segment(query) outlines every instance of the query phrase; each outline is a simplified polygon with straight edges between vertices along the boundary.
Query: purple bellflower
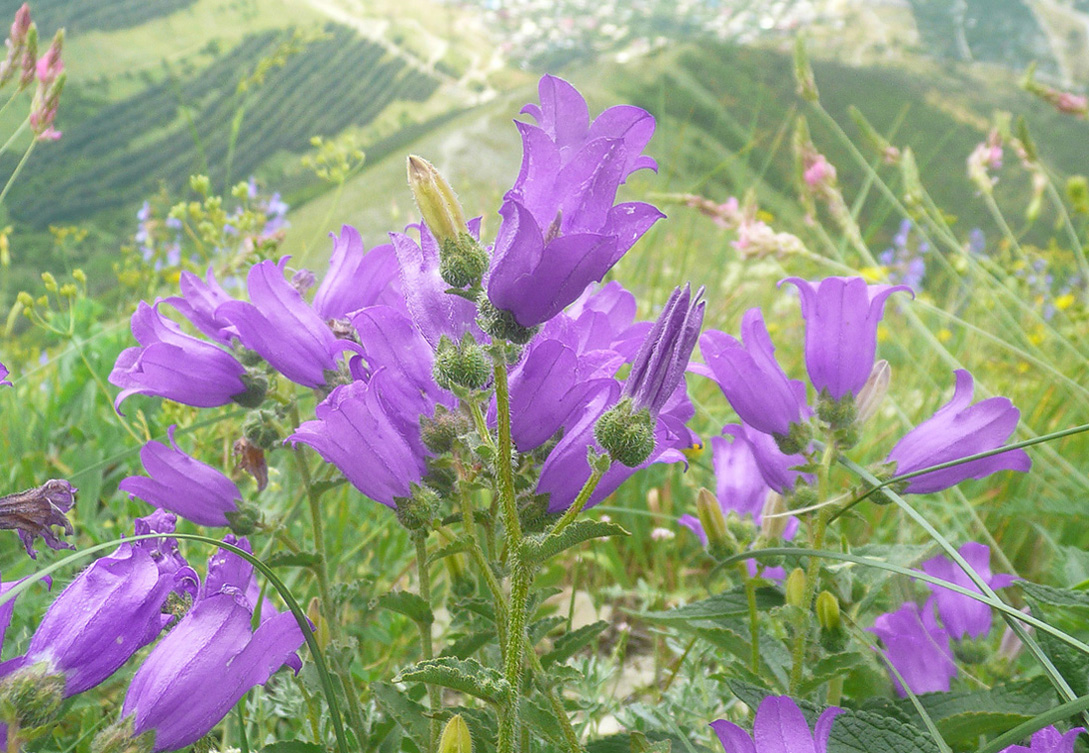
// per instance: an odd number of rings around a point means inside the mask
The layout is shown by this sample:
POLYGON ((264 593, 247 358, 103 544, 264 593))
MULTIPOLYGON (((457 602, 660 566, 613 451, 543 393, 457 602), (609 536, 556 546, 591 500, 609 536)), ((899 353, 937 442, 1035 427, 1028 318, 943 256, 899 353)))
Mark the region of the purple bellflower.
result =
POLYGON ((742 424, 729 424, 723 427, 723 434, 732 436, 745 442, 748 446, 764 479, 773 490, 787 497, 795 488, 799 480, 807 484, 815 484, 815 476, 796 470, 807 462, 801 453, 788 455, 783 453, 772 436, 742 424))
POLYGON ((346 350, 358 351, 358 346, 351 341, 337 339, 323 319, 305 302, 300 294, 283 276, 289 256, 277 263, 266 261, 255 264, 248 274, 247 285, 251 302, 230 301, 217 308, 216 316, 230 321, 235 327, 243 345, 259 354, 275 369, 292 381, 307 387, 317 388, 326 384, 326 372, 337 370, 337 355, 346 350))
MULTIPOLYGON (((938 691, 949 692, 951 679, 958 673, 953 658, 949 633, 938 624, 930 601, 922 609, 914 602, 905 603, 898 611, 880 615, 869 630, 878 636, 884 644, 887 659, 896 670, 914 694, 938 691)), ((898 678, 889 672, 899 696, 906 696, 906 692, 898 678)))
MULTIPOLYGON (((932 592, 942 624, 954 640, 983 637, 990 631, 992 620, 991 608, 987 605, 943 587, 927 584, 932 592)), ((992 574, 990 567, 990 550, 986 545, 969 541, 957 551, 993 590, 1011 585, 1016 578, 1008 574, 992 574)), ((978 593, 979 589, 962 569, 946 557, 940 555, 922 563, 922 570, 929 575, 955 584, 978 593)))
POLYGON ((6 386, 10 387, 14 385, 12 383, 8 378, 10 373, 7 367, 2 363, 0 363, 0 386, 6 386))
MULTIPOLYGON (((407 309, 417 328, 433 349, 437 348, 442 336, 446 335, 458 343, 466 332, 472 333, 479 343, 487 339, 476 324, 477 306, 471 301, 445 292, 450 287, 442 278, 440 271, 440 251, 438 242, 425 223, 419 223, 420 243, 405 234, 389 233, 400 269, 400 280, 407 309)), ((480 219, 468 221, 468 230, 475 239, 479 237, 480 219)))
POLYGON ((857 395, 871 373, 876 351, 877 328, 889 296, 898 291, 913 292, 906 285, 869 285, 861 278, 831 277, 815 282, 791 276, 780 282, 796 285, 800 294, 802 315, 806 322, 805 343, 805 356, 808 373, 812 383, 819 393, 827 392, 834 401, 839 401, 849 394, 857 395))
POLYGON ((154 440, 145 444, 140 453, 142 465, 150 477, 130 476, 120 482, 119 489, 158 508, 169 510, 195 523, 205 526, 229 526, 228 513, 236 512, 241 495, 236 485, 222 473, 213 467, 197 460, 180 449, 175 440, 175 426, 171 425, 168 430, 170 446, 154 440))
MULTIPOLYGON (((973 378, 967 370, 957 370, 954 394, 950 401, 928 419, 901 438, 889 453, 886 462, 895 463, 896 474, 908 473, 1001 447, 1015 430, 1020 413, 1006 397, 991 397, 971 406, 973 394, 973 378)), ((906 483, 905 492, 922 494, 943 490, 969 478, 979 479, 1002 470, 1028 471, 1032 462, 1024 450, 1017 449, 910 478, 906 483)))
POLYGON ((756 712, 753 732, 751 736, 739 726, 726 720, 716 720, 710 725, 717 735, 726 753, 826 753, 829 738, 834 720, 843 710, 837 707, 828 707, 821 714, 812 732, 795 701, 788 696, 769 696, 762 701, 756 712))
POLYGON ((68 536, 75 532, 72 525, 65 515, 72 507, 77 489, 64 479, 51 479, 42 486, 0 497, 0 529, 16 529, 29 557, 35 560, 37 553, 32 544, 35 537, 40 536, 51 549, 70 549, 75 547, 60 540, 52 531, 52 526, 60 526, 68 536))
POLYGON ((633 411, 649 410, 653 418, 657 416, 683 379, 693 349, 698 339, 703 320, 706 301, 702 300, 704 290, 702 286, 693 297, 687 283, 684 288, 675 288, 635 357, 620 397, 631 398, 633 411))
POLYGON ((404 310, 404 298, 401 289, 397 257, 391 244, 378 245, 366 253, 359 232, 352 226, 344 225, 339 236, 329 233, 335 242, 328 270, 315 295, 313 305, 315 312, 325 320, 346 318, 351 313, 368 306, 385 305, 404 310))
MULTIPOLYGON (((135 652, 155 639, 172 617, 163 613, 163 607, 170 592, 195 594, 196 575, 180 556, 175 539, 163 538, 124 543, 112 554, 97 560, 77 576, 52 603, 32 636, 25 655, 0 664, 0 675, 44 661, 49 663, 51 671, 65 675, 65 697, 80 693, 103 682, 122 666, 135 652)), ((173 532, 175 516, 157 510, 149 517, 137 520, 136 534, 173 532)))
POLYGON ((395 497, 409 497, 412 483, 421 481, 426 473, 426 460, 422 450, 416 406, 394 404, 387 397, 395 392, 390 382, 397 377, 385 369, 379 369, 367 380, 359 380, 337 387, 316 409, 317 420, 304 422, 286 441, 293 443, 300 442, 309 446, 342 471, 351 484, 368 497, 390 507, 396 507, 395 497), (416 422, 411 434, 405 434, 406 428, 410 422, 416 422))
POLYGON ((1030 746, 1013 745, 1003 749, 1000 753, 1074 753, 1076 741, 1079 735, 1086 732, 1085 728, 1079 727, 1074 728, 1065 733, 1061 732, 1052 725, 1039 730, 1032 734, 1030 746))
POLYGON ((223 304, 234 300, 216 281, 212 268, 209 267, 204 281, 190 271, 182 271, 178 284, 183 295, 162 300, 173 307, 184 316, 200 331, 207 336, 225 346, 230 346, 232 338, 238 337, 237 330, 224 318, 216 314, 218 307, 223 304))
POLYGON ((487 297, 499 309, 510 313, 521 327, 530 328, 547 321, 578 298, 590 283, 600 279, 663 214, 650 204, 636 202, 614 205, 617 190, 631 172, 644 168, 657 169, 653 160, 641 154, 654 131, 654 117, 634 106, 616 106, 604 111, 591 125, 586 101, 571 84, 553 76, 544 76, 539 83, 540 105, 530 104, 521 110, 535 118, 538 125, 517 122, 524 148, 522 167, 513 187, 505 195, 491 267, 485 281, 487 297))
POLYGON ((209 564, 209 577, 195 605, 151 652, 132 678, 122 708, 122 718, 132 717, 134 736, 155 730, 154 751, 175 750, 192 744, 212 729, 253 686, 266 683, 272 674, 284 665, 299 667, 295 653, 305 638, 291 611, 265 616, 255 632, 251 626, 255 606, 247 594, 251 592, 252 571, 239 565, 236 558, 213 558, 209 564))
POLYGON ((214 407, 227 404, 247 390, 242 378, 245 368, 228 353, 216 346, 183 333, 178 326, 161 315, 156 307, 141 301, 131 320, 132 333, 140 346, 122 350, 109 377, 110 383, 122 388, 114 404, 118 412, 125 399, 134 394, 154 395, 195 407, 214 407))
POLYGON ((700 336, 700 348, 707 366, 693 365, 692 370, 715 380, 742 421, 759 431, 768 434, 785 436, 789 434, 791 425, 799 422, 808 416, 805 387, 801 381, 789 379, 774 357, 774 349, 759 308, 752 308, 745 313, 742 323, 742 335, 744 344, 728 334, 713 329, 700 336))

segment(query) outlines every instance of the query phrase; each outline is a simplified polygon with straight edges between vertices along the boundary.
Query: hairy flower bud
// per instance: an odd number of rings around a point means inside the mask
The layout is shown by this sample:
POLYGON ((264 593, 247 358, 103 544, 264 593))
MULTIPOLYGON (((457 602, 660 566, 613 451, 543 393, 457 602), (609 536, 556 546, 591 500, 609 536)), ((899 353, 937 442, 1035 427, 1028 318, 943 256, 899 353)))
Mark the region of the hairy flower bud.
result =
POLYGON ((823 630, 833 630, 838 629, 841 625, 841 618, 839 605, 835 596, 825 589, 819 593, 816 599, 815 608, 819 624, 823 630))
POLYGON ((599 444, 608 451, 613 460, 634 468, 644 462, 654 449, 655 444, 654 431, 655 423, 648 410, 634 411, 631 399, 625 398, 599 418, 594 427, 594 435, 599 444))
POLYGON ((806 573, 802 568, 797 567, 788 575, 785 585, 785 599, 787 604, 796 607, 804 607, 804 597, 806 589, 806 573))
POLYGON ((701 488, 697 494, 697 516, 701 527, 707 538, 708 549, 715 555, 731 556, 739 550, 737 541, 727 526, 727 522, 720 503, 716 497, 707 488, 701 488))
POLYGON ((456 241, 460 235, 466 231, 467 223, 463 211, 455 193, 449 184, 431 163, 417 155, 410 155, 407 160, 408 183, 423 219, 441 245, 446 241, 456 241))
POLYGON ((155 730, 149 730, 140 735, 134 736, 133 731, 133 718, 130 716, 104 728, 96 735, 91 744, 91 753, 151 753, 155 737, 155 730))
POLYGON ((491 361, 484 349, 477 343, 470 333, 466 333, 460 343, 456 344, 448 337, 443 334, 437 348, 433 370, 435 382, 444 389, 451 390, 455 387, 462 387, 472 390, 477 390, 487 386, 492 376, 492 366, 491 361))
POLYGON ((472 741, 468 726, 460 715, 454 715, 446 724, 439 741, 438 753, 472 753, 472 741))
POLYGON ((324 650, 328 646, 330 639, 330 634, 328 622, 324 619, 319 598, 315 596, 311 600, 308 605, 306 611, 307 617, 312 624, 314 636, 320 648, 324 650))
POLYGON ((478 301, 478 311, 476 321, 483 331, 495 339, 508 341, 517 345, 525 345, 538 330, 539 326, 525 327, 519 324, 511 312, 496 307, 485 295, 481 295, 478 301))
POLYGON ((64 674, 53 671, 51 664, 45 660, 30 666, 21 668, 4 678, 0 684, 0 718, 17 723, 20 728, 32 729, 48 725, 55 719, 64 696, 65 680, 64 674))
POLYGON ((467 417, 459 411, 449 409, 442 405, 438 405, 433 417, 420 416, 421 438, 425 446, 434 453, 441 454, 447 452, 451 449, 458 438, 469 429, 469 423, 467 417))
POLYGON ((408 531, 416 531, 430 527, 436 516, 440 500, 438 493, 429 487, 416 484, 412 484, 410 497, 395 497, 397 518, 408 531))
POLYGON ((819 95, 803 37, 799 35, 795 39, 794 58, 794 74, 797 94, 807 101, 814 102, 818 101, 819 95))
POLYGON ((786 509, 785 501, 782 495, 774 491, 768 491, 761 513, 761 535, 765 540, 772 541, 781 538, 790 520, 789 516, 785 515, 786 509))

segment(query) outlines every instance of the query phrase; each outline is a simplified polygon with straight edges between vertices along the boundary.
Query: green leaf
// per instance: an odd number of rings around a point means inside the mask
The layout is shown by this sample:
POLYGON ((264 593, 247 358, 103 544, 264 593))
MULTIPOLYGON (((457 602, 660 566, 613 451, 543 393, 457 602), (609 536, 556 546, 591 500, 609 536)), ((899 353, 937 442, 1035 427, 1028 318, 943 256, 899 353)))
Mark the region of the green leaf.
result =
POLYGON ((809 672, 809 677, 800 685, 797 695, 801 697, 805 697, 825 683, 837 677, 845 675, 864 661, 863 657, 855 652, 847 652, 825 656, 813 665, 809 672))
POLYGON ((289 741, 280 741, 267 745, 260 749, 260 753, 326 753, 326 747, 314 743, 293 740, 289 741))
MULTIPOLYGON (((1049 680, 1043 676, 1030 680, 1001 685, 985 690, 922 694, 918 699, 937 726, 944 739, 953 747, 974 747, 981 735, 999 734, 1046 711, 1054 705, 1056 697, 1049 680)), ((905 701, 900 701, 899 706, 915 719, 915 708, 905 701)))
POLYGON ((530 643, 529 645, 534 646, 552 630, 567 622, 566 616, 554 615, 537 620, 530 625, 527 631, 530 643))
POLYGON ((1089 610, 1089 593, 1078 591, 1053 587, 1028 581, 1018 581, 1017 584, 1021 589, 1027 599, 1051 606, 1082 611, 1089 610))
POLYGON ((1089 656, 1068 645, 1057 638, 1043 631, 1038 631, 1036 637, 1039 646, 1078 697, 1089 694, 1089 656))
POLYGON ((403 670, 393 682, 417 682, 438 685, 482 699, 491 703, 500 704, 507 702, 511 695, 510 683, 496 670, 482 665, 474 659, 463 660, 450 657, 421 661, 403 670))
POLYGON ((924 731, 890 717, 865 711, 849 710, 836 717, 831 729, 827 753, 938 753, 939 749, 934 740, 924 731))
POLYGON ((546 668, 555 663, 562 663, 572 656, 591 642, 602 632, 609 627, 609 623, 605 621, 597 621, 564 634, 556 640, 551 651, 544 654, 541 658, 541 665, 546 668))
POLYGON ((405 615, 417 623, 430 624, 435 620, 429 604, 418 595, 410 592, 395 590, 379 596, 376 600, 377 606, 405 615))
POLYGON ((630 737, 631 745, 631 753, 672 753, 672 742, 668 739, 655 742, 651 742, 646 736, 638 732, 633 732, 630 737))
POLYGON ((460 637, 451 643, 443 653, 444 656, 452 656, 462 659, 466 659, 482 647, 487 644, 497 636, 495 630, 477 630, 460 637))
POLYGON ((266 560, 266 564, 270 567, 315 567, 320 561, 319 555, 313 552, 280 552, 272 555, 266 560))
POLYGON ((550 742, 549 750, 563 750, 567 748, 566 742, 553 713, 540 705, 532 698, 522 697, 519 703, 520 715, 527 724, 536 731, 539 737, 550 742))
POLYGON ((426 708, 420 704, 406 697, 390 684, 382 682, 372 682, 370 686, 375 699, 378 704, 390 718, 394 719, 403 732, 414 742, 419 750, 426 751, 430 737, 430 731, 426 708))
MULTIPOLYGON (((643 619, 661 622, 685 622, 713 618, 730 617, 748 614, 748 602, 744 587, 738 587, 724 593, 670 610, 636 613, 643 619)), ((776 588, 762 587, 755 590, 757 610, 764 611, 781 606, 784 602, 782 594, 776 588)))
POLYGON ((557 534, 549 534, 535 541, 526 541, 528 560, 540 564, 567 549, 587 541, 598 538, 616 536, 627 536, 631 534, 620 525, 611 522, 583 519, 572 523, 557 534))

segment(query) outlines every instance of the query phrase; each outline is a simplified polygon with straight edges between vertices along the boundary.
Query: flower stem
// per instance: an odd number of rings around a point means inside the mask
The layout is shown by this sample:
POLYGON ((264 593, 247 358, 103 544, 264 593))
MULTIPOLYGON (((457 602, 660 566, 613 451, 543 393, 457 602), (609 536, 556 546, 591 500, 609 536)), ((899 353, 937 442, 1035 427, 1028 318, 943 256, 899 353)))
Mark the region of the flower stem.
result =
MULTIPOLYGON (((799 614, 796 621, 790 680, 790 693, 796 694, 801 683, 813 600, 817 591, 820 561, 818 557, 810 557, 807 564, 805 588, 799 614)), ((836 443, 830 438, 825 446, 821 461, 819 481, 819 499, 829 500, 831 467, 836 457, 836 443)), ((810 549, 820 551, 823 546, 825 534, 831 514, 831 506, 822 505, 810 530, 810 549)))
POLYGON ((550 531, 550 535, 556 535, 572 523, 584 508, 604 474, 607 470, 594 469, 573 503, 563 514, 550 531))
MULTIPOLYGON (((431 604, 430 591, 430 577, 428 565, 426 541, 426 530, 421 529, 413 532, 413 537, 416 549, 416 561, 419 584, 419 595, 429 608, 431 604)), ((430 715, 428 752, 434 753, 441 733, 440 720, 437 715, 442 703, 440 687, 431 683, 426 683, 430 715)), ((425 661, 433 658, 431 622, 417 621, 420 637, 421 651, 425 661)))
POLYGON ((747 599, 748 613, 750 625, 750 643, 751 659, 750 668, 754 674, 759 674, 760 657, 759 644, 759 630, 758 613, 755 590, 755 579, 750 576, 745 562, 741 562, 738 566, 744 585, 747 599))
POLYGON ((521 738, 519 710, 526 638, 527 609, 532 577, 531 565, 525 561, 520 546, 512 554, 511 562, 512 576, 507 625, 507 646, 504 657, 504 676, 510 685, 510 695, 505 707, 500 714, 497 753, 515 753, 518 749, 515 742, 521 738))
POLYGON ((507 369, 505 360, 502 355, 497 355, 494 361, 495 389, 498 417, 498 442, 496 462, 498 471, 500 506, 503 517, 509 556, 514 554, 522 538, 521 528, 516 504, 511 457, 512 449, 510 403, 507 369))
POLYGON ((5 197, 13 184, 24 167, 35 147, 37 140, 32 140, 26 151, 14 170, 0 194, 0 205, 2 205, 5 197))

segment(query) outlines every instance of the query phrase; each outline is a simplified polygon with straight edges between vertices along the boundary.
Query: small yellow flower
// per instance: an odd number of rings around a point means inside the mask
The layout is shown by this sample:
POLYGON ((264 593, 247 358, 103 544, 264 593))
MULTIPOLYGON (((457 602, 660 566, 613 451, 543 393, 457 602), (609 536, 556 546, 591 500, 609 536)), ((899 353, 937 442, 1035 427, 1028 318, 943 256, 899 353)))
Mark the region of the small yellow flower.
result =
POLYGON ((945 343, 952 339, 952 333, 949 329, 945 328, 940 328, 936 334, 939 342, 945 343))

